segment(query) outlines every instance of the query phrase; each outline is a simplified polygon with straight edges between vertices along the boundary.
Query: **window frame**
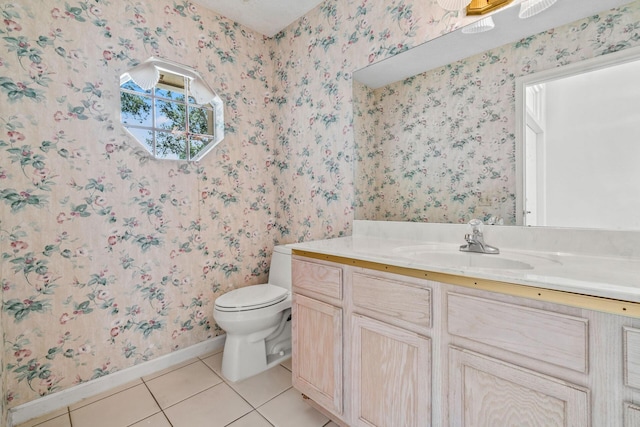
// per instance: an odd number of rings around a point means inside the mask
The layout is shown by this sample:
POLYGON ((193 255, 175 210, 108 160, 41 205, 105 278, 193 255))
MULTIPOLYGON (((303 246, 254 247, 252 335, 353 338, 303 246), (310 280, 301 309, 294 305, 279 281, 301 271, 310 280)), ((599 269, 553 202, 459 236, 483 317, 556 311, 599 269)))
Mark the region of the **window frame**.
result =
POLYGON ((163 59, 152 57, 120 76, 120 95, 121 115, 120 120, 123 127, 150 155, 157 159, 162 160, 197 161, 201 159, 220 143, 224 137, 223 103, 219 96, 208 86, 197 71, 190 67, 163 59), (125 123, 124 114, 122 110, 123 94, 137 97, 150 104, 150 125, 130 123, 125 123), (158 118, 159 102, 175 104, 180 108, 184 108, 184 123, 180 123, 184 130, 175 130, 159 127, 158 118), (184 158, 179 158, 181 152, 175 152, 160 154, 158 148, 158 135, 174 134, 179 139, 184 139, 184 158), (190 115, 194 109, 205 112, 211 134, 192 132, 189 119, 190 115), (168 74, 173 78, 177 77, 182 79, 182 86, 168 85, 161 79, 168 74), (147 132, 151 135, 151 140, 141 141, 133 130, 141 130, 147 132), (210 140, 207 144, 203 146, 193 155, 193 141, 210 140), (177 98, 168 97, 157 93, 159 89, 169 94, 175 93, 177 98), (130 81, 135 85, 134 89, 125 87, 130 81))

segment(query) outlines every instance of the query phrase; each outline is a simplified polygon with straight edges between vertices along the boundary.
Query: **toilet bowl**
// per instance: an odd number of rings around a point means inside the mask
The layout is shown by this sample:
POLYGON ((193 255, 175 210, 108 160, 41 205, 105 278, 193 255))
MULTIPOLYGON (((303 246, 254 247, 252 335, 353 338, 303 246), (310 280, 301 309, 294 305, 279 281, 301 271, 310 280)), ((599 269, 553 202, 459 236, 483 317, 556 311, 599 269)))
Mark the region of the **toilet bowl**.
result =
POLYGON ((226 333, 222 364, 222 374, 230 381, 239 381, 264 371, 290 357, 291 351, 291 249, 284 246, 276 246, 272 255, 268 283, 249 286, 233 290, 217 298, 214 307, 214 320, 226 333))

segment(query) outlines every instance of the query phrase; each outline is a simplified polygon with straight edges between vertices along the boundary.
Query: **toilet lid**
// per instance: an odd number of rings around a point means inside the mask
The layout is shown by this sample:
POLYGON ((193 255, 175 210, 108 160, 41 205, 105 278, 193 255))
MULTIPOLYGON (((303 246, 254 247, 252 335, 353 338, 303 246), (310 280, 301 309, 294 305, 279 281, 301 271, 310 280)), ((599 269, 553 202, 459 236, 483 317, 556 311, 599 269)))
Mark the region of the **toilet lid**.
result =
POLYGON ((286 299, 288 293, 287 289, 277 286, 269 284, 264 284, 260 285, 248 286, 233 290, 219 297, 215 301, 215 306, 224 311, 236 311, 254 309, 260 308, 275 304, 286 299))

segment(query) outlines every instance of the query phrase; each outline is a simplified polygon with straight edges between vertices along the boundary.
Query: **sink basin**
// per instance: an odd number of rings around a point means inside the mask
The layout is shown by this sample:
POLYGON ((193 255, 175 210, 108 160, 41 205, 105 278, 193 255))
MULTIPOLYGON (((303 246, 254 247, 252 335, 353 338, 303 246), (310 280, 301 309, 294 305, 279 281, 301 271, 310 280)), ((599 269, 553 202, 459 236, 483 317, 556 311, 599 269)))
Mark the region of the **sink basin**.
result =
POLYGON ((426 251, 424 252, 415 252, 411 254, 410 258, 430 264, 455 267, 467 267, 487 269, 494 269, 525 270, 534 268, 532 264, 499 255, 459 252, 448 252, 426 251))
POLYGON ((486 254, 463 252, 459 252, 459 246, 453 245, 431 244, 399 247, 393 249, 394 255, 418 261, 425 264, 446 267, 458 267, 482 269, 525 270, 530 270, 539 265, 558 262, 540 256, 523 254, 518 252, 494 254, 486 254))

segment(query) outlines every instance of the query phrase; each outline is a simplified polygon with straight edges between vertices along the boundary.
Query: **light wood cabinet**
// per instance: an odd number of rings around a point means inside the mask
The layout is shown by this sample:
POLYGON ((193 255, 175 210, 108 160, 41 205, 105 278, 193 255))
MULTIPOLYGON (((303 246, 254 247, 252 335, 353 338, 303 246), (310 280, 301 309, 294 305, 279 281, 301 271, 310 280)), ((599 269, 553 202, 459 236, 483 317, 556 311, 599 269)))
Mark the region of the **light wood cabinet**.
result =
POLYGON ((628 403, 624 403, 624 427, 636 427, 640 426, 640 406, 628 403))
POLYGON ((589 394, 588 390, 570 383, 470 351, 450 346, 449 356, 450 368, 450 425, 462 427, 527 426, 562 427, 584 427, 590 425, 589 414, 589 394))
POLYGON ((428 338, 416 334, 361 315, 352 315, 351 324, 352 396, 358 396, 353 401, 352 425, 366 427, 383 427, 406 426, 426 427, 431 425, 431 344, 428 338))
POLYGON ((339 416, 343 413, 342 348, 342 309, 298 294, 294 294, 292 306, 292 316, 295 320, 292 324, 292 372, 292 385, 329 411, 339 416))
POLYGON ((519 304, 510 304, 487 298, 481 298, 456 292, 447 292, 447 321, 449 334, 499 348, 537 360, 546 362, 583 373, 587 373, 588 345, 588 319, 529 307, 519 304))
POLYGON ((640 427, 640 319, 476 288, 473 279, 467 285, 459 278, 338 258, 294 255, 293 277, 293 385, 308 396, 340 426, 392 427, 458 427, 513 426, 640 427))

